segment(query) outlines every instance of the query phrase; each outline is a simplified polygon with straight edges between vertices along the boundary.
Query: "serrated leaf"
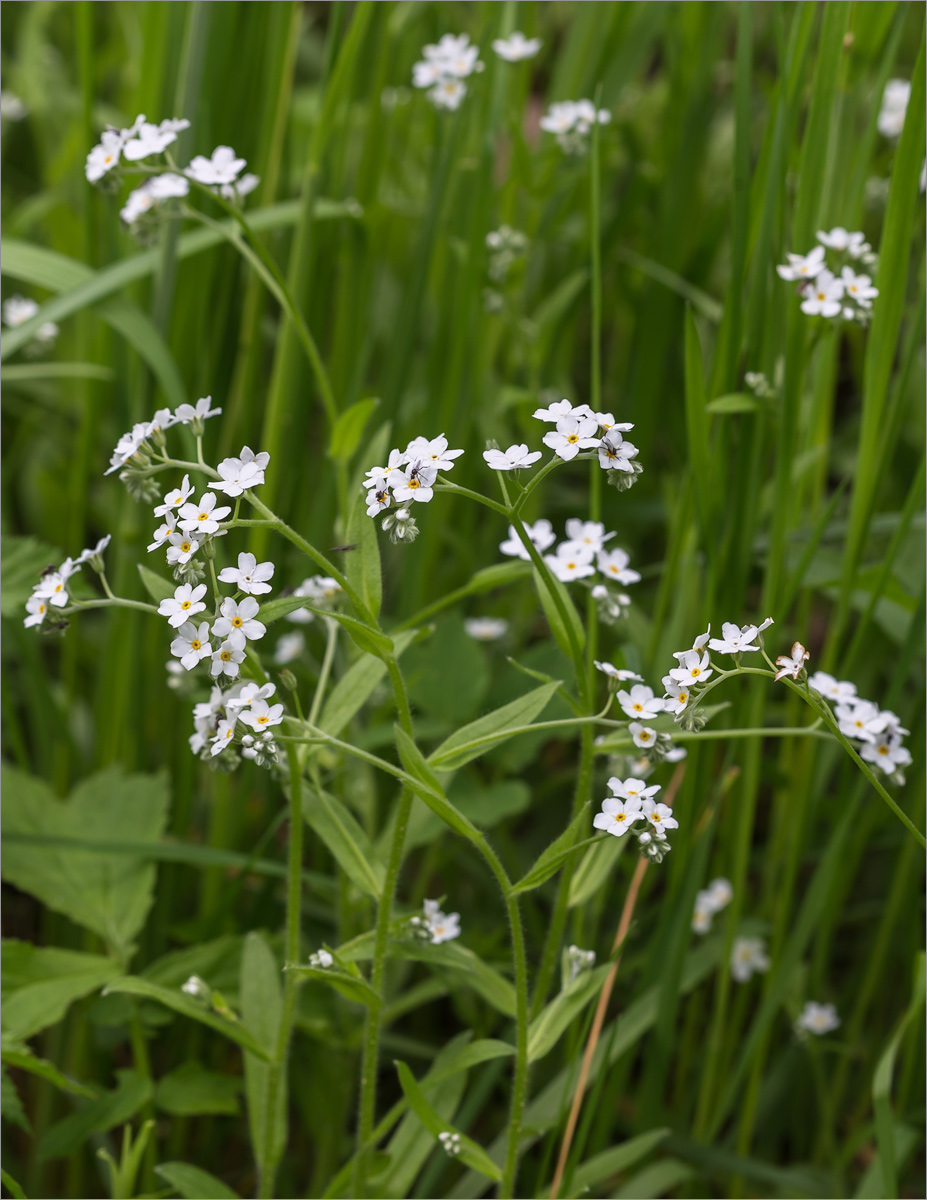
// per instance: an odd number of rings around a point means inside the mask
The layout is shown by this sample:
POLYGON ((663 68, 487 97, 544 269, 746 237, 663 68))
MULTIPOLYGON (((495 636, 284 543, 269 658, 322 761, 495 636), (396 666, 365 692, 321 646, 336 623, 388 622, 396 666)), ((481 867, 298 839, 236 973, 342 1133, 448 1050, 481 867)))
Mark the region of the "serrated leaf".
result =
POLYGON ((275 1106, 269 1121, 271 1066, 269 1060, 274 1056, 283 1009, 281 970, 268 944, 260 934, 253 932, 246 936, 241 963, 240 994, 242 1021, 264 1049, 261 1056, 245 1053, 245 1081, 251 1143, 259 1173, 263 1176, 278 1163, 285 1147, 286 1137, 286 1073, 282 1072, 276 1092, 275 1106))
POLYGON ((331 434, 328 453, 333 460, 346 464, 354 454, 369 420, 380 403, 379 398, 365 398, 353 404, 340 414, 335 423, 331 434))
POLYGON ((542 712, 560 685, 560 681, 555 681, 543 685, 532 691, 457 730, 441 743, 428 759, 430 765, 444 769, 456 769, 489 750, 493 746, 512 736, 510 730, 529 724, 542 712))
POLYGON ((303 808, 306 821, 324 842, 346 874, 358 888, 375 899, 381 896, 386 870, 367 835, 347 807, 325 792, 311 789, 303 808))
POLYGON ((582 972, 573 982, 542 1010, 530 1024, 528 1038, 528 1060, 533 1062, 545 1056, 555 1045, 572 1021, 601 989, 611 968, 612 963, 607 963, 593 970, 582 972))
POLYGON ((452 1133, 460 1140, 459 1160, 466 1165, 498 1183, 502 1177, 501 1169, 480 1146, 443 1120, 430 1104, 408 1067, 402 1061, 397 1061, 396 1065, 401 1086, 410 1106, 424 1126, 437 1139, 441 1133, 452 1133))
POLYGON ((403 765, 410 777, 409 786, 443 822, 456 832, 473 841, 479 840, 482 835, 475 825, 448 800, 439 781, 429 767, 420 750, 411 738, 398 725, 394 727, 397 748, 403 765))
MULTIPOLYGON (((512 895, 535 889, 542 884, 555 873, 571 854, 577 850, 578 837, 583 827, 588 821, 589 801, 583 807, 563 833, 543 851, 529 871, 512 888, 512 895)), ((589 839, 590 845, 593 839, 589 839)))
MULTIPOLYGON (((103 956, 51 947, 37 947, 30 943, 5 939, 2 944, 2 974, 3 1000, 0 1017, 5 1035, 21 1042, 60 1020, 74 1001, 99 989, 120 974, 118 962, 103 956)), ((11 852, 7 847, 5 857, 11 852)))
POLYGON ((238 1200, 237 1194, 216 1177, 198 1167, 183 1162, 170 1162, 156 1165, 155 1172, 186 1200, 238 1200))

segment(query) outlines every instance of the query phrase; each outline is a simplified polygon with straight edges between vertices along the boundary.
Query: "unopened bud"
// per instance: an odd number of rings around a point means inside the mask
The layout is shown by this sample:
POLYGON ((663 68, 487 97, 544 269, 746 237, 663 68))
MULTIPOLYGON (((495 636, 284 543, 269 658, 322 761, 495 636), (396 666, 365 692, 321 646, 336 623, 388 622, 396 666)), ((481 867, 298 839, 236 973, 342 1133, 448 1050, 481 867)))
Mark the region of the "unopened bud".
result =
POLYGON ((279 678, 282 685, 288 690, 295 693, 298 686, 297 680, 294 674, 288 669, 284 668, 279 674, 279 678))

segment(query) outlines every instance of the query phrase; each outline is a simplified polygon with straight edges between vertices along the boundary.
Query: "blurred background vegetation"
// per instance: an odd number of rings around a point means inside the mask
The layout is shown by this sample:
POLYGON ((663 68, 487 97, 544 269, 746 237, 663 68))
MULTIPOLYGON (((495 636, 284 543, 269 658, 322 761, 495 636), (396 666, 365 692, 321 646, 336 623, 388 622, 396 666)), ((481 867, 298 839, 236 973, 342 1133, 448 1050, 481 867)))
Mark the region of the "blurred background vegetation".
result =
MULTIPOLYGON (((218 849, 282 864, 282 796, 266 772, 210 773, 188 751, 191 700, 168 689, 163 624, 127 611, 87 613, 62 637, 22 629, 22 606, 40 569, 112 532, 110 579, 119 594, 136 596, 152 520, 104 470, 118 435, 159 406, 210 394, 225 411, 206 434, 210 462, 248 445, 272 452, 264 499, 323 550, 346 539, 328 430, 311 371, 274 300, 228 243, 169 223, 150 247, 120 229, 118 199, 87 186, 82 164, 104 125, 186 115, 181 158, 229 143, 262 179, 246 210, 289 279, 327 363, 340 409, 372 396, 379 404, 350 473, 379 462, 368 441, 388 423, 387 446, 443 432, 465 450, 454 481, 486 489, 485 440, 540 442, 537 399, 590 397, 589 158, 565 156, 537 124, 548 102, 597 95, 614 116, 602 134, 603 406, 634 425, 645 473, 630 494, 605 489, 604 518, 643 575, 629 619, 600 645, 653 684, 705 623, 775 616, 776 653, 800 636, 822 666, 903 718, 915 760, 898 802, 923 825, 924 423, 924 203, 890 189, 900 147, 875 129, 884 82, 923 73, 923 5, 899 3, 96 3, 4 3, 2 85, 21 99, 26 115, 2 123, 3 295, 73 296, 53 347, 6 356, 3 368, 3 754, 62 796, 100 768, 167 773, 169 837, 205 854, 158 866, 156 899, 131 965, 170 981, 195 968, 236 1004, 241 935, 282 926, 282 879, 206 857, 218 849), (809 251, 816 228, 860 228, 879 251, 889 209, 894 232, 872 329, 816 330, 773 269, 788 250, 809 251), (409 84, 421 47, 448 31, 470 33, 488 65, 457 114, 436 113, 409 84), (528 249, 503 284, 490 278, 485 234, 505 223, 528 235, 528 249), (544 39, 538 59, 510 66, 491 54, 490 40, 513 27, 544 39), (689 308, 704 359, 704 396, 686 407, 684 331, 689 308), (744 388, 744 372, 764 371, 776 394, 760 400, 744 388), (181 969, 162 957, 188 947, 181 969)), ((871 1091, 873 1070, 906 1009, 923 927, 922 855, 837 748, 781 739, 693 747, 679 798, 680 840, 650 883, 615 995, 618 1012, 649 991, 650 1018, 627 1046, 619 1040, 583 1132, 584 1156, 658 1126, 673 1131, 646 1177, 595 1185, 618 1195, 867 1195, 880 1194, 871 1091), (717 873, 734 880, 736 900, 695 967, 688 928, 694 891, 717 873), (774 967, 762 981, 736 988, 715 968, 738 928, 767 937, 774 967), (802 1048, 788 1022, 804 998, 835 1001, 844 1023, 830 1044, 802 1048)), ((151 1004, 133 1026, 122 1003, 87 994, 37 1040, 36 1049, 73 1077, 109 1089, 145 1045, 156 1081, 192 1061, 228 1078, 225 1096, 194 1112, 154 1091, 160 1158, 186 1159, 219 1174, 241 1195, 254 1186, 234 1050, 151 1004)), ((561 678, 566 666, 525 583, 453 607, 405 656, 420 738, 436 737, 526 689, 506 655, 561 678), (463 615, 508 617, 509 639, 487 648, 464 636, 463 615)), ((349 1152, 360 1022, 355 1008, 310 985, 303 988, 291 1074, 291 1134, 279 1194, 317 1195, 349 1152)), ((518 876, 565 823, 577 757, 571 739, 520 738, 459 773, 454 785, 518 876)), ((444 495, 424 510, 414 547, 383 545, 385 613, 399 622, 497 560, 504 527, 444 495)), ((24 1121, 4 1124, 4 1164, 32 1195, 100 1195, 95 1146, 110 1144, 109 1127, 60 1132, 75 1103, 38 1078, 16 1073, 24 1121)), ((465 944, 494 963, 506 949, 491 881, 460 844, 422 818, 399 890, 404 904, 442 893, 462 916, 465 944)), ((505 1020, 470 990, 444 984, 410 1014, 396 1013, 383 1047, 422 1070, 459 1028, 507 1037, 505 1020)), ((898 1052, 892 1117, 902 1195, 923 1195, 923 1034, 918 1020, 898 1052)), ((371 907, 308 836, 307 949, 370 928, 371 907)), ((545 1184, 562 1121, 559 1077, 582 1049, 580 1024, 534 1072, 527 1120, 538 1140, 522 1171, 526 1196, 545 1184)), ((98 952, 99 938, 4 884, 4 936, 98 952)), ((458 1097, 457 1124, 488 1145, 505 1124, 507 1072, 488 1062, 458 1097)), ((608 953, 628 864, 571 911, 570 941, 608 953)), ((799 710, 786 695, 746 683, 731 688, 718 727, 799 723, 799 710)), ((586 470, 561 470, 528 516, 562 520, 588 511, 586 470)), ((383 833, 389 791, 357 769, 347 799, 373 839, 383 833)), ((424 1156, 409 1195, 478 1194, 447 1158, 424 1156)), ((555 888, 552 882, 524 904, 534 959, 540 950, 555 888)), ((389 744, 392 713, 383 696, 354 734, 367 747, 389 744)), ((250 548, 277 561, 276 585, 300 583, 304 569, 256 530, 250 548)), ((307 694, 319 669, 325 634, 313 624, 296 671, 307 694)), ((402 964, 393 985, 429 978, 402 964)), ((384 1101, 399 1092, 384 1070, 384 1101)))

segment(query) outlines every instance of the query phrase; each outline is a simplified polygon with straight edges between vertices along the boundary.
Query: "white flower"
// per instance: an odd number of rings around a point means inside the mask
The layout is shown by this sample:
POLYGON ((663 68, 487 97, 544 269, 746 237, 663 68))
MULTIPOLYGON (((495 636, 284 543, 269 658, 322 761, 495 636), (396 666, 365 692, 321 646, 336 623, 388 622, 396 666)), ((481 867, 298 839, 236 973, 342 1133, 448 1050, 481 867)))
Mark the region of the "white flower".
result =
POLYGON ((625 801, 635 801, 642 805, 646 802, 661 789, 660 785, 646 786, 644 781, 633 776, 624 781, 616 777, 611 777, 607 782, 607 786, 614 796, 625 801))
POLYGON ((195 406, 186 403, 179 405, 175 412, 175 418, 178 423, 185 424, 190 423, 197 419, 202 421, 222 413, 222 408, 210 408, 212 401, 211 396, 198 399, 195 406))
POLYGON ((240 713, 240 720, 257 732, 262 732, 282 722, 284 707, 280 702, 271 706, 264 699, 254 699, 251 704, 240 713))
POLYGON ((596 420, 600 428, 607 433, 611 428, 620 432, 627 432, 634 428, 634 423, 628 422, 616 423, 614 416, 611 412, 593 412, 592 414, 596 420))
POLYGON ((158 611, 160 615, 167 617, 169 623, 174 629, 178 628, 199 612, 204 611, 207 606, 201 601, 207 590, 205 583, 194 586, 190 584, 182 584, 175 589, 174 596, 162 600, 159 605, 158 611))
POLYGON ((28 109, 19 96, 9 90, 1 90, 0 95, 0 119, 15 122, 22 120, 27 115, 28 109))
POLYGON ((460 934, 460 918, 458 913, 445 914, 437 906, 437 902, 426 900, 424 925, 430 935, 432 944, 439 944, 457 938, 460 934))
POLYGON ((544 556, 544 560, 556 577, 562 582, 566 582, 590 576, 595 574, 592 551, 585 547, 572 543, 564 543, 557 548, 557 554, 544 556))
POLYGON ((237 158, 234 151, 231 147, 220 145, 213 152, 211 157, 207 158, 201 155, 195 156, 185 170, 185 174, 196 181, 207 186, 226 185, 232 184, 245 166, 246 160, 237 158))
POLYGON ((429 468, 435 471, 446 471, 452 469, 455 465, 454 460, 465 452, 461 449, 449 450, 447 438, 443 434, 431 440, 420 435, 408 444, 404 453, 405 460, 411 464, 419 461, 429 468))
POLYGON ((211 655, 212 649, 209 640, 209 623, 205 620, 198 627, 192 622, 186 622, 179 627, 178 636, 171 642, 171 654, 180 659, 182 665, 187 671, 192 670, 202 659, 211 655))
POLYGON ((100 143, 91 150, 87 157, 85 167, 85 174, 88 181, 92 183, 98 181, 118 163, 123 144, 123 139, 121 134, 113 130, 106 130, 102 133, 100 143))
POLYGON ((455 1158, 460 1154, 462 1146, 460 1134, 456 1132, 442 1131, 437 1135, 442 1147, 449 1157, 455 1158))
POLYGON ((692 927, 694 931, 703 934, 710 930, 713 917, 725 907, 733 897, 733 889, 729 881, 722 877, 712 881, 705 890, 701 890, 697 893, 692 920, 692 927))
MULTIPOLYGON (((705 633, 697 636, 694 641, 691 650, 696 651, 701 649, 709 642, 711 625, 709 624, 708 628, 705 633)), ((681 651, 679 652, 674 652, 673 656, 681 663, 691 651, 681 651)))
POLYGON ((826 247, 842 252, 855 250, 861 247, 865 241, 865 235, 861 232, 850 232, 839 226, 828 231, 818 231, 817 236, 818 241, 826 247))
POLYGON ((776 664, 780 669, 774 676, 775 680, 779 680, 789 675, 796 681, 804 668, 804 664, 810 657, 809 653, 800 642, 796 641, 792 646, 790 656, 782 655, 777 657, 776 664))
POLYGON ((628 732, 632 735, 632 739, 635 745, 642 748, 654 745, 657 741, 657 737, 655 731, 637 722, 631 722, 628 727, 628 732))
POLYGON ((876 765, 887 774, 893 774, 896 770, 911 765, 912 757, 910 753, 901 743, 900 738, 888 731, 884 731, 871 742, 866 741, 860 749, 860 757, 876 765))
POLYGON ((479 62, 479 48, 470 44, 469 34, 456 35, 445 34, 436 45, 426 45, 423 49, 423 54, 426 61, 438 63, 443 72, 463 79, 476 71, 482 70, 483 64, 479 62))
POLYGON ((67 588, 69 573, 62 568, 56 571, 50 572, 41 579, 34 589, 34 595, 46 599, 53 607, 65 607, 69 599, 67 588))
POLYGON ((700 890, 697 894, 696 901, 691 920, 691 927, 693 931, 699 934, 705 934, 710 931, 712 922, 713 914, 711 910, 701 905, 700 902, 706 893, 700 890))
POLYGON ((274 662, 278 665, 283 666, 297 659, 305 649, 305 639, 302 633, 297 630, 283 635, 278 640, 274 652, 274 662))
POLYGON ((196 503, 185 503, 179 511, 179 525, 182 530, 203 535, 218 532, 219 522, 231 512, 229 505, 216 508, 217 498, 215 492, 205 492, 196 503))
POLYGON ((156 202, 149 188, 146 183, 129 193, 125 204, 120 210, 120 217, 125 224, 132 225, 136 223, 140 217, 153 208, 156 202))
POLYGON ((489 467, 494 470, 505 471, 514 470, 528 467, 542 457, 541 452, 530 452, 526 444, 511 445, 505 452, 495 449, 490 449, 483 452, 484 459, 489 467))
POLYGON ((594 665, 598 670, 620 682, 624 682, 630 680, 642 680, 642 677, 638 674, 629 670, 615 668, 611 663, 595 660, 594 665))
POLYGON ((606 532, 604 524, 599 522, 585 521, 575 518, 571 518, 566 521, 567 546, 575 547, 583 547, 595 553, 603 551, 605 542, 615 536, 614 532, 606 532))
POLYGON ((554 450, 557 455, 566 462, 576 457, 580 450, 596 447, 599 440, 597 436, 598 427, 594 417, 588 416, 581 417, 569 416, 558 419, 555 430, 547 432, 542 439, 545 445, 554 450))
POLYGON ((498 56, 509 62, 516 62, 530 58, 537 54, 542 44, 541 39, 537 38, 528 39, 519 31, 515 31, 505 39, 497 39, 492 42, 492 48, 498 56))
POLYGON ((726 622, 722 624, 722 631, 723 637, 711 639, 708 644, 711 649, 720 653, 729 654, 739 654, 750 651, 758 651, 761 647, 752 644, 758 633, 756 625, 747 625, 740 627, 733 623, 726 622))
POLYGON ((622 709, 626 715, 635 720, 647 721, 654 720, 664 709, 663 701, 656 698, 652 689, 644 684, 635 684, 629 691, 619 690, 617 696, 622 709))
POLYGON ((255 595, 271 592, 272 588, 267 581, 272 578, 275 568, 272 562, 257 563, 255 555, 248 553, 239 553, 237 567, 226 567, 217 575, 220 581, 234 584, 242 591, 255 595))
POLYGON ((673 679, 682 684, 688 684, 691 688, 693 684, 705 682, 714 673, 710 666, 710 660, 707 652, 700 656, 698 650, 693 649, 679 657, 680 667, 670 670, 669 674, 673 679))
POLYGON ((177 531, 176 516, 171 513, 163 524, 153 532, 153 542, 147 546, 148 552, 158 549, 177 531))
POLYGON ((166 556, 166 561, 171 565, 185 565, 197 553, 200 548, 201 543, 195 534, 183 532, 173 532, 168 535, 169 546, 166 556))
POLYGON ((209 987, 198 975, 191 975, 181 987, 181 992, 199 999, 203 999, 208 998, 210 991, 209 987))
POLYGON ((451 77, 444 77, 427 92, 428 97, 437 108, 454 111, 459 107, 466 95, 467 91, 466 85, 459 79, 451 77))
POLYGON ((32 627, 37 626, 43 623, 48 611, 48 606, 47 597, 35 593, 27 600, 25 605, 28 615, 24 620, 24 627, 32 627))
POLYGON ((575 945, 570 945, 565 953, 568 966, 568 974, 563 986, 569 986, 583 972, 590 969, 595 964, 596 958, 595 952, 591 950, 585 950, 575 945))
POLYGON ((732 977, 739 982, 747 982, 754 973, 764 973, 770 968, 770 962, 766 954, 764 939, 751 937, 740 937, 735 940, 732 949, 730 963, 732 977))
MULTIPOLYGON (((547 519, 542 518, 532 524, 524 522, 524 530, 529 539, 541 554, 557 540, 551 524, 547 519)), ((530 560, 530 554, 523 544, 514 527, 509 525, 509 538, 499 545, 500 552, 507 556, 520 558, 526 561, 530 560)))
MULTIPOLYGON (((236 722, 234 718, 227 718, 220 720, 209 750, 214 757, 223 751, 233 738, 236 722)), ((215 659, 213 665, 213 674, 219 674, 215 669, 215 659)), ((237 666, 234 673, 237 673, 237 666)))
POLYGON ((613 797, 607 797, 603 800, 601 811, 595 815, 593 823, 594 827, 620 837, 626 833, 634 822, 642 818, 641 807, 641 801, 637 798, 627 798, 620 800, 613 797))
POLYGON ((433 496, 433 485, 437 476, 437 471, 418 460, 410 464, 406 470, 398 467, 391 471, 388 480, 395 500, 401 504, 414 500, 420 502, 429 502, 433 496))
POLYGON ((872 300, 879 295, 879 290, 871 285, 871 276, 864 274, 857 274, 848 266, 843 266, 841 273, 841 277, 845 290, 846 295, 853 298, 862 308, 869 310, 872 306, 872 300))
POLYGON ((614 469, 633 474, 632 460, 638 455, 638 448, 630 442, 624 440, 619 428, 611 427, 598 443, 598 454, 600 465, 603 469, 614 469))
POLYGON ((568 399, 563 400, 552 403, 546 408, 539 408, 532 414, 534 419, 554 424, 569 416, 579 419, 592 416, 592 412, 588 405, 582 404, 574 407, 568 399))
POLYGON ((677 715, 684 711, 691 697, 688 685, 674 680, 670 674, 662 679, 666 693, 663 699, 664 711, 677 715))
POLYGON ((787 257, 789 261, 787 265, 779 265, 775 268, 782 279, 789 280, 816 279, 819 274, 826 269, 824 260, 825 252, 824 247, 819 245, 814 247, 807 255, 788 253, 787 257))
POLYGON ((656 802, 649 798, 645 798, 642 803, 643 816, 653 827, 656 832, 657 836, 664 835, 667 829, 678 828, 678 823, 672 815, 672 811, 667 805, 656 802))
POLYGON ((721 911, 733 898, 733 887, 729 880, 724 877, 718 877, 710 882, 708 889, 714 911, 721 911))
POLYGON ((245 659, 244 638, 237 638, 235 641, 229 639, 221 643, 212 656, 210 672, 213 677, 217 677, 223 673, 233 678, 239 676, 239 664, 245 659))
POLYGON ((620 548, 615 548, 608 551, 600 550, 597 556, 598 571, 624 585, 629 585, 640 581, 641 575, 628 567, 630 559, 626 551, 620 548))
POLYGON ((329 969, 334 963, 334 959, 331 953, 323 948, 309 956, 309 962, 310 966, 320 969, 329 969))
POLYGON ((367 471, 363 485, 365 489, 376 488, 387 485, 388 478, 391 472, 408 461, 408 455, 397 448, 390 451, 388 463, 386 467, 375 466, 367 471))
POLYGON ((508 630, 509 624, 507 620, 500 618, 488 617, 464 619, 464 628, 467 634, 472 638, 479 641, 494 641, 504 636, 508 630))
POLYGON ((218 464, 217 471, 222 478, 220 482, 212 482, 208 486, 232 497, 240 496, 245 491, 264 483, 264 471, 269 461, 270 455, 266 451, 256 455, 245 445, 239 457, 229 457, 218 464))
POLYGON ((840 732, 846 737, 851 737, 869 743, 877 743, 877 736, 884 731, 886 726, 885 718, 876 705, 868 701, 856 699, 846 704, 836 704, 835 714, 840 732))
POLYGON ((795 1028, 798 1033, 811 1033, 819 1036, 830 1032, 839 1027, 840 1023, 835 1006, 831 1004, 821 1004, 811 1001, 807 1001, 795 1023, 795 1028))
POLYGON ((134 131, 134 136, 125 142, 122 152, 127 161, 138 161, 153 154, 159 154, 176 140, 178 132, 189 127, 189 120, 182 120, 163 121, 159 126, 143 120, 134 131))
POLYGON ((839 315, 842 307, 841 301, 844 293, 844 284, 843 280, 836 278, 829 270, 825 269, 818 274, 812 287, 801 305, 801 310, 808 315, 821 315, 825 317, 831 317, 839 315))
POLYGON ((907 80, 891 79, 886 83, 877 125, 879 131, 884 137, 895 138, 900 136, 903 128, 912 85, 907 80))
POLYGON ((224 699, 226 709, 237 714, 239 710, 258 701, 268 700, 276 691, 276 686, 271 682, 259 685, 253 681, 245 681, 232 686, 225 695, 224 699))
POLYGON ((148 436, 149 422, 139 422, 134 425, 131 431, 122 435, 117 443, 110 460, 110 466, 105 473, 107 475, 120 468, 136 455, 148 436))
POLYGON ((243 640, 258 640, 266 634, 266 626, 256 619, 259 612, 258 602, 250 595, 237 602, 229 596, 223 600, 220 609, 220 614, 213 626, 213 632, 218 636, 243 644, 243 640))
POLYGON ((79 556, 74 562, 74 566, 78 567, 92 560, 92 559, 101 557, 103 553, 111 542, 112 535, 108 534, 101 538, 94 547, 82 550, 79 556))
POLYGON ((607 110, 596 110, 591 101, 585 99, 577 101, 565 101, 553 103, 540 121, 540 126, 543 130, 559 135, 570 133, 586 134, 596 122, 604 124, 611 120, 611 113, 607 110))
POLYGON ((188 500, 195 490, 195 486, 190 483, 189 475, 185 475, 181 486, 165 493, 161 504, 153 509, 155 517, 173 513, 181 508, 188 500))
POLYGON ((17 294, 8 298, 3 304, 2 311, 4 324, 12 328, 20 326, 37 314, 40 305, 34 300, 17 294))
POLYGON ((852 704, 856 702, 857 689, 855 683, 844 681, 839 681, 828 673, 819 670, 809 677, 809 685, 827 699, 841 704, 852 704))

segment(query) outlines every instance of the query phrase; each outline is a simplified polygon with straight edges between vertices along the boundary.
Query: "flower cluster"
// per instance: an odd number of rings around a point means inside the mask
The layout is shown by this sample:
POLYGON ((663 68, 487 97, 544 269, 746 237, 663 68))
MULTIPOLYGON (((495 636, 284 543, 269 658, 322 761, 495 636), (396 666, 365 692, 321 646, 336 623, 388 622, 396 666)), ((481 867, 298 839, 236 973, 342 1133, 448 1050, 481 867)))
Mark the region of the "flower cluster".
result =
POLYGON ((665 690, 663 702, 665 711, 673 714, 676 722, 687 728, 695 728, 695 715, 692 711, 693 701, 700 686, 705 684, 713 673, 709 652, 704 650, 706 644, 715 652, 734 656, 737 662, 744 653, 761 651, 762 645, 756 641, 765 630, 773 624, 772 618, 768 618, 759 625, 738 626, 734 623, 722 623, 722 638, 710 638, 711 627, 696 637, 691 648, 674 653, 677 663, 662 680, 665 690))
POLYGON ((770 969, 770 961, 766 953, 766 944, 762 938, 754 937, 739 937, 734 942, 731 953, 730 966, 732 977, 738 982, 747 982, 755 974, 764 973, 770 969))
POLYGON ((491 280, 497 284, 504 283, 516 262, 525 256, 530 241, 525 234, 505 224, 486 235, 485 242, 488 253, 488 273, 491 280))
MULTIPOLYGON (((106 535, 93 547, 84 549, 76 559, 69 557, 58 567, 50 566, 42 574, 25 606, 27 613, 24 623, 25 627, 36 627, 44 624, 51 616, 50 609, 67 607, 71 598, 68 591, 69 580, 79 572, 84 564, 89 563, 93 569, 99 573, 103 571, 102 555, 111 540, 111 535, 106 535)), ((62 628, 62 622, 49 620, 49 628, 62 628)))
MULTIPOLYGON (((39 304, 33 299, 16 294, 3 301, 2 312, 3 323, 10 328, 16 328, 32 318, 39 312, 39 304)), ((57 338, 59 331, 58 325, 53 322, 44 322, 37 330, 35 334, 35 342, 45 347, 57 338)))
POLYGON ((660 790, 660 785, 647 786, 643 780, 631 777, 623 781, 616 777, 611 777, 607 785, 612 794, 603 800, 601 810, 594 818, 594 827, 619 837, 632 830, 637 838, 642 852, 659 863, 670 849, 666 831, 679 826, 667 805, 655 801, 651 798, 660 790), (633 828, 637 821, 645 822, 641 828, 633 828))
POLYGON ((605 124, 611 120, 611 113, 604 109, 596 109, 595 105, 587 98, 576 101, 564 101, 553 103, 540 121, 540 126, 544 131, 554 134, 561 149, 568 154, 581 154, 586 150, 588 143, 588 135, 596 123, 605 124))
POLYGON ((456 1132, 443 1131, 438 1134, 438 1140, 448 1156, 452 1158, 458 1157, 461 1151, 462 1146, 460 1134, 456 1132))
POLYGON ((136 423, 131 430, 120 437, 110 459, 110 465, 105 474, 121 471, 120 477, 132 495, 155 498, 157 491, 146 473, 156 449, 164 448, 164 431, 176 425, 189 425, 196 436, 202 436, 205 420, 221 413, 222 408, 211 408, 211 396, 198 399, 196 405, 181 404, 172 412, 169 408, 159 409, 149 421, 136 423))
POLYGON ((418 532, 417 525, 408 508, 411 502, 426 503, 432 499, 439 472, 452 469, 456 458, 463 453, 462 449, 449 449, 447 439, 443 434, 432 440, 420 435, 410 441, 404 450, 392 449, 386 467, 374 467, 367 471, 364 484, 367 494, 367 515, 375 517, 395 504, 399 506, 384 516, 382 526, 394 541, 413 541, 418 532))
MULTIPOLYGON (((292 596, 310 600, 316 609, 330 609, 342 592, 341 584, 329 576, 314 576, 304 580, 292 592, 292 596)), ((309 624, 315 619, 315 612, 309 608, 304 607, 295 609, 288 614, 287 619, 296 624, 309 624)))
MULTIPOLYGON (((134 230, 140 231, 143 216, 166 200, 184 198, 189 192, 190 180, 217 191, 228 200, 240 199, 255 189, 260 181, 256 175, 242 173, 246 163, 229 146, 218 146, 209 158, 197 154, 185 168, 178 171, 168 159, 169 170, 154 173, 129 195, 120 213, 122 220, 134 230)), ((93 184, 116 179, 111 173, 121 164, 144 164, 146 160, 163 155, 190 123, 187 119, 166 119, 157 124, 149 122, 141 113, 130 127, 119 130, 110 127, 102 133, 100 143, 89 152, 85 166, 86 179, 93 184)), ((142 170, 153 170, 143 165, 142 170)))
POLYGON ((617 423, 611 412, 594 412, 586 403, 575 406, 565 399, 535 410, 533 418, 555 426, 541 440, 563 460, 571 461, 582 451, 595 451, 602 468, 610 473, 609 481, 622 489, 630 487, 636 475, 641 473, 643 468, 636 461, 638 448, 622 438, 622 434, 634 428, 632 423, 617 423))
POLYGON ((585 950, 575 945, 571 945, 563 951, 562 960, 562 989, 569 987, 580 974, 592 968, 596 961, 596 953, 592 950, 585 950))
POLYGON ((492 42, 492 48, 499 57, 508 62, 522 61, 535 56, 541 48, 542 40, 538 38, 528 38, 519 31, 515 31, 504 39, 497 39, 492 42))
POLYGON ((426 899, 423 904, 423 917, 416 916, 411 918, 410 925, 426 939, 433 944, 438 944, 455 939, 460 936, 460 918, 458 913, 446 914, 440 909, 440 901, 426 899))
POLYGON ((808 680, 809 686, 834 706, 834 713, 840 732, 846 737, 857 742, 860 757, 876 766, 900 785, 904 782, 903 768, 909 766, 912 760, 910 753, 903 744, 903 737, 910 732, 902 726, 898 716, 889 710, 880 710, 877 705, 858 696, 856 686, 850 682, 837 680, 826 672, 817 671, 808 680))
MULTIPOLYGON (((237 761, 232 749, 238 750, 243 757, 261 766, 272 766, 277 760, 278 750, 272 729, 282 722, 284 714, 283 704, 268 704, 276 689, 272 681, 261 685, 253 681, 239 681, 224 692, 217 685, 212 688, 208 700, 195 705, 193 712, 195 733, 188 740, 193 753, 208 761, 224 755, 220 765, 231 769, 237 761)), ((225 673, 237 676, 239 666, 235 663, 235 670, 225 673)), ((225 644, 227 649, 233 645, 227 637, 225 644)))
POLYGON ((423 59, 413 65, 413 87, 427 89, 427 96, 436 108, 453 111, 459 107, 467 93, 467 86, 463 81, 471 75, 484 69, 484 65, 479 59, 479 48, 470 44, 469 35, 445 34, 437 44, 426 45, 423 49, 423 59))
POLYGON ((777 266, 777 272, 784 280, 796 282, 798 294, 803 298, 801 308, 804 313, 866 324, 871 317, 873 301, 879 294, 869 274, 858 273, 847 259, 873 269, 877 260, 862 232, 849 232, 840 226, 827 232, 819 231, 817 235, 818 244, 806 255, 788 253, 787 264, 777 266), (832 271, 825 259, 825 250, 832 250, 832 271))
POLYGON ((718 877, 710 882, 707 888, 699 891, 696 896, 691 925, 692 930, 699 934, 707 934, 711 929, 713 918, 729 904, 733 897, 733 889, 729 880, 723 877, 718 877))
POLYGON ((333 966, 335 961, 333 955, 327 950, 323 948, 309 955, 309 965, 317 969, 327 970, 333 966))
POLYGON ((812 1001, 807 1001, 793 1026, 800 1038, 810 1034, 820 1036, 828 1033, 839 1027, 840 1023, 835 1006, 831 1004, 822 1004, 812 1001))

